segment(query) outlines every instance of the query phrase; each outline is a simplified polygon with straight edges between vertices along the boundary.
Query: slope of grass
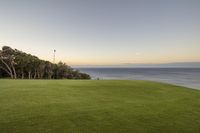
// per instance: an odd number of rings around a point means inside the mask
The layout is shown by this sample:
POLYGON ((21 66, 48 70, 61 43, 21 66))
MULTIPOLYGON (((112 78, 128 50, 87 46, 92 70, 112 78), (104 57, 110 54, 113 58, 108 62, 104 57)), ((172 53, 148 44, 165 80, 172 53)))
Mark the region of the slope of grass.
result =
POLYGON ((166 84, 143 81, 106 81, 102 80, 98 81, 90 81, 56 80, 52 81, 50 80, 0 80, 0 133, 46 133, 50 132, 55 133, 125 133, 187 133, 200 133, 200 91, 166 84))

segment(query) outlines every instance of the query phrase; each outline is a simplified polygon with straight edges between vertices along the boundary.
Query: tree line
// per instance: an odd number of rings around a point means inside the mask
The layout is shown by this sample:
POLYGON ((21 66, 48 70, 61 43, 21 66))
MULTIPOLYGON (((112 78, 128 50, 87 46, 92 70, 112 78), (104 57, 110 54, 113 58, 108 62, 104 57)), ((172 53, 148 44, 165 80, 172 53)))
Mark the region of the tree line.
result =
POLYGON ((7 46, 3 46, 1 51, 0 49, 0 76, 1 78, 5 78, 9 77, 12 79, 19 79, 17 78, 26 79, 91 79, 90 75, 83 73, 82 73, 77 70, 75 70, 66 64, 61 62, 54 64, 48 61, 42 60, 35 56, 26 53, 16 49, 12 49, 11 47, 7 46))

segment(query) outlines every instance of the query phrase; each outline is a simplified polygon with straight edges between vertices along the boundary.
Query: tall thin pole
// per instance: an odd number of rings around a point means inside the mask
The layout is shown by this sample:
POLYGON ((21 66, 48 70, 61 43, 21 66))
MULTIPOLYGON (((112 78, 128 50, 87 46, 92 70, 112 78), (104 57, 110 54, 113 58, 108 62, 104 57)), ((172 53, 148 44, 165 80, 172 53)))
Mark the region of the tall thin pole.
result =
POLYGON ((55 63, 55 56, 56 50, 54 50, 53 61, 54 65, 55 63))

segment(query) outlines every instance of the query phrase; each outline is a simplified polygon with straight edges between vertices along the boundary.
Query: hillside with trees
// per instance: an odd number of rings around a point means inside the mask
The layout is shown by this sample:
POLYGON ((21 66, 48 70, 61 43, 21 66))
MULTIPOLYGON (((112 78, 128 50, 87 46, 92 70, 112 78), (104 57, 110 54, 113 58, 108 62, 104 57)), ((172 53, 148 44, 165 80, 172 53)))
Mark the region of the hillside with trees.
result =
POLYGON ((69 66, 64 63, 60 62, 58 64, 54 64, 48 61, 42 60, 35 56, 26 53, 16 49, 12 49, 11 47, 7 46, 3 46, 1 51, 0 49, 0 78, 4 78, 19 79, 90 79, 90 75, 83 73, 82 73, 77 70, 75 70, 69 66))

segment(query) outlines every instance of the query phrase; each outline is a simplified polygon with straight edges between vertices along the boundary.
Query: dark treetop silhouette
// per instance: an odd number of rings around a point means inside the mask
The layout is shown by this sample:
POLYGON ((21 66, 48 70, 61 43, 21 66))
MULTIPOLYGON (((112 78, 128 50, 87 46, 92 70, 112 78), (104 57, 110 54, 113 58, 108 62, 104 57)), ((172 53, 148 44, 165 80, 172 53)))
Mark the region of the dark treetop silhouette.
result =
POLYGON ((0 76, 1 78, 5 78, 10 77, 11 79, 15 79, 19 78, 24 79, 24 78, 29 79, 90 79, 90 75, 83 73, 81 73, 77 70, 75 70, 69 66, 64 63, 60 62, 58 64, 54 64, 48 61, 42 60, 37 57, 18 50, 7 46, 3 46, 1 51, 0 49, 0 76))

